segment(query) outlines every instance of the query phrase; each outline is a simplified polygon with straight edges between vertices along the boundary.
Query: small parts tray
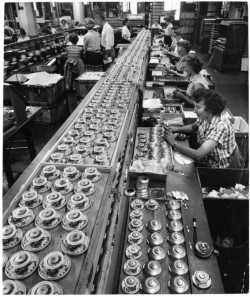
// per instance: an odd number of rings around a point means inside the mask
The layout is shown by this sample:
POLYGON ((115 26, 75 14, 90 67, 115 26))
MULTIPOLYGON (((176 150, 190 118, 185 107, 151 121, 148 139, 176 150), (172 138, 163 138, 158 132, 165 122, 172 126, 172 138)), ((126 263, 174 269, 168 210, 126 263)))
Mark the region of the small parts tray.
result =
POLYGON ((164 113, 169 114, 183 114, 183 109, 182 104, 166 104, 164 107, 164 113))
POLYGON ((163 82, 168 84, 183 85, 188 85, 189 83, 189 81, 184 78, 176 76, 173 76, 167 75, 163 77, 153 76, 153 81, 156 82, 163 82))
MULTIPOLYGON (((37 226, 42 226, 42 231, 46 239, 42 241, 43 249, 35 248, 32 243, 32 255, 35 265, 37 260, 41 267, 45 267, 43 259, 48 254, 55 251, 63 252, 65 260, 65 271, 58 272, 63 278, 58 279, 57 283, 63 290, 63 294, 72 294, 75 290, 82 267, 88 251, 88 247, 92 239, 92 236, 100 208, 106 196, 109 172, 98 169, 99 174, 95 175, 90 169, 86 171, 86 167, 72 167, 61 165, 56 166, 52 165, 44 166, 39 167, 37 171, 29 179, 14 199, 9 208, 5 211, 4 218, 4 225, 8 225, 8 221, 17 225, 17 220, 13 220, 13 211, 21 205, 27 206, 27 213, 33 212, 33 220, 21 220, 28 224, 23 227, 19 224, 17 236, 17 241, 14 243, 12 248, 4 249, 4 258, 9 259, 15 253, 31 247, 29 243, 32 237, 31 229, 37 226), (57 213, 57 218, 52 221, 56 224, 48 224, 49 221, 40 220, 38 214, 53 201, 52 207, 57 213), (83 217, 82 222, 73 228, 69 228, 68 221, 65 220, 67 213, 78 206, 79 208, 78 213, 83 217), (56 190, 60 190, 62 195, 61 202, 61 207, 56 208, 60 203, 55 204, 55 195, 51 194, 56 190), (88 188, 84 187, 87 175, 92 181, 93 187, 86 192, 84 197, 80 196, 88 188), (65 176, 71 177, 71 185, 65 187, 65 176), (75 239, 78 243, 76 249, 71 248, 73 247, 75 239), (79 205, 79 195, 85 202, 79 205), (80 234, 77 230, 78 226, 81 230, 80 234), (80 235, 81 242, 80 245, 78 241, 80 235), (62 242, 66 239, 66 246, 62 242), (34 193, 39 196, 35 199, 34 193), (72 231, 73 233, 70 238, 69 234, 72 231), (74 193, 78 193, 77 195, 73 196, 74 193), (47 181, 43 179, 46 176, 47 181), (29 189, 33 191, 28 193, 29 189), (50 193, 50 199, 47 198, 50 193), (20 236, 20 231, 23 236, 20 236), (82 181, 79 185, 79 181, 82 181)), ((35 285, 40 282, 45 280, 41 278, 44 274, 43 270, 35 269, 25 279, 19 278, 26 288, 27 292, 35 285)), ((8 279, 8 276, 15 278, 15 273, 8 273, 9 269, 6 276, 4 272, 4 280, 8 279)), ((13 270, 13 262, 11 266, 7 261, 6 266, 13 270)), ((9 233, 6 229, 6 237, 12 231, 13 227, 9 233)), ((57 276, 47 280, 57 280, 57 276)), ((19 212, 15 217, 23 215, 19 212)), ((32 236, 36 238, 36 231, 32 236)), ((22 255, 18 258, 21 262, 22 255)))
MULTIPOLYGON (((152 201, 148 199, 141 199, 139 200, 135 197, 130 197, 129 202, 130 203, 125 240, 124 244, 123 257, 120 276, 119 293, 149 293, 153 294, 160 293, 190 293, 190 279, 188 269, 188 264, 186 254, 185 242, 175 245, 171 242, 173 238, 177 241, 184 237, 182 231, 178 232, 179 237, 175 238, 174 233, 168 228, 182 226, 181 220, 171 220, 166 216, 170 213, 167 213, 166 200, 162 199, 154 200, 159 207, 154 210, 149 210, 152 201), (138 227, 138 230, 143 229, 135 233, 131 233, 133 226, 138 224, 143 226, 138 227), (142 236, 137 245, 131 245, 130 242, 136 241, 136 236, 142 236), (139 219, 132 221, 132 217, 137 215, 139 219), (135 211, 136 205, 143 208, 135 211), (137 205, 136 201, 141 201, 137 205)), ((181 214, 180 209, 174 213, 181 214)))

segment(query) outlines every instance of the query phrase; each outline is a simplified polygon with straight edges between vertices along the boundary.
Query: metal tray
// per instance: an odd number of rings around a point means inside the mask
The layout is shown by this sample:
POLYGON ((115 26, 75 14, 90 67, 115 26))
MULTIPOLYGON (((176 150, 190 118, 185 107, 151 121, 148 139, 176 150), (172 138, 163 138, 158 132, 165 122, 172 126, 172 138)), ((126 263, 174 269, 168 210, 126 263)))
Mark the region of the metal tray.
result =
MULTIPOLYGON (((92 206, 84 212, 88 218, 88 226, 82 230, 90 237, 89 247, 91 245, 91 241, 94 233, 95 226, 98 225, 98 215, 109 194, 107 192, 110 187, 108 188, 110 172, 106 170, 100 169, 102 176, 100 180, 95 183, 95 190, 94 194, 88 197, 92 200, 92 206)), ((88 258, 88 253, 93 252, 89 250, 79 256, 70 257, 72 264, 70 272, 63 278, 57 282, 63 287, 64 294, 73 294, 77 285, 79 276, 86 259, 88 258)), ((49 230, 51 234, 52 240, 48 247, 37 253, 40 260, 48 253, 55 250, 61 251, 61 238, 68 233, 62 227, 60 223, 55 229, 49 230)), ((7 210, 5 211, 3 219, 4 225, 6 225, 8 217, 13 209, 17 207, 23 192, 29 189, 32 181, 35 177, 39 176, 44 165, 41 165, 27 181, 20 190, 18 194, 13 199, 11 204, 7 210)), ((43 280, 41 278, 38 274, 37 269, 31 276, 21 281, 26 285, 26 289, 29 289, 37 283, 43 280)), ((21 250, 20 243, 18 246, 4 251, 8 257, 14 253, 21 250)), ((34 221, 33 223, 23 228, 22 229, 24 233, 35 226, 34 221)), ((37 215, 42 208, 42 205, 34 209, 34 213, 37 215)), ((55 165, 61 172, 66 166, 64 165, 55 165)), ((76 166, 81 173, 87 167, 76 166)), ((4 272, 3 279, 7 279, 7 278, 4 272)), ((62 214, 66 212, 66 208, 61 212, 62 214)))
MULTIPOLYGON (((167 294, 171 293, 168 285, 168 281, 170 280, 173 275, 169 270, 169 266, 172 262, 172 260, 169 256, 167 252, 171 246, 167 240, 169 233, 166 227, 166 225, 169 221, 166 216, 166 209, 165 204, 166 200, 164 198, 158 198, 157 201, 160 205, 158 209, 154 211, 150 211, 144 208, 143 210, 144 216, 143 221, 144 227, 141 233, 143 234, 144 240, 140 245, 142 252, 142 256, 137 260, 142 264, 142 268, 149 260, 148 250, 150 246, 147 241, 149 236, 152 232, 148 231, 147 225, 150 220, 156 219, 161 222, 162 228, 159 232, 162 236, 164 240, 163 244, 161 245, 166 253, 166 258, 160 261, 161 265, 162 271, 160 275, 156 277, 159 282, 161 287, 158 293, 161 294, 167 294)), ((125 238, 123 252, 123 257, 120 275, 119 293, 121 294, 123 293, 121 285, 123 279, 127 276, 124 271, 124 263, 128 260, 125 254, 126 249, 129 245, 128 240, 128 235, 131 231, 127 228, 130 221, 129 215, 131 211, 131 202, 136 198, 132 197, 134 198, 130 198, 129 203, 130 203, 128 216, 127 221, 127 225, 125 238)), ((142 285, 147 275, 144 268, 137 276, 140 281, 142 285)), ((190 285, 190 277, 188 272, 184 277, 190 285)), ((188 264, 187 258, 186 256, 183 260, 188 264)), ((143 288, 138 292, 143 294, 143 288)), ((190 289, 186 292, 190 294, 190 289)), ((145 203, 148 200, 144 199, 145 203)), ((185 243, 183 246, 185 247, 185 243)))
MULTIPOLYGON (((98 137, 102 136, 101 125, 94 138, 90 144, 90 152, 87 156, 82 158, 81 162, 77 163, 80 165, 94 166, 100 168, 108 168, 112 167, 115 163, 117 155, 117 151, 119 151, 120 144, 123 142, 124 136, 126 132, 129 120, 132 115, 132 111, 134 107, 135 103, 134 97, 136 96, 136 91, 135 87, 131 88, 129 96, 130 100, 127 101, 127 105, 126 109, 116 109, 120 111, 119 125, 115 128, 115 132, 116 138, 113 142, 109 142, 110 146, 106 150, 107 158, 103 164, 99 164, 95 163, 93 152, 94 144, 94 140, 98 137)), ((63 134, 60 138, 55 144, 52 149, 45 158, 45 163, 54 163, 56 162, 50 158, 52 153, 57 152, 57 148, 59 144, 63 143, 63 138, 67 136, 71 129, 73 129, 78 119, 84 111, 82 111, 77 118, 71 125, 63 134)), ((76 144, 72 147, 70 155, 67 157, 64 157, 61 163, 69 165, 74 163, 68 158, 72 154, 77 153, 75 146, 79 143, 79 139, 74 138, 76 144)), ((92 101, 89 101, 86 107, 87 109, 92 101)), ((115 108, 116 104, 115 104, 111 106, 115 108)), ((89 125, 87 123, 87 130, 89 125)), ((106 123, 103 122, 102 125, 106 123)), ((61 164, 57 162, 56 163, 61 164)))

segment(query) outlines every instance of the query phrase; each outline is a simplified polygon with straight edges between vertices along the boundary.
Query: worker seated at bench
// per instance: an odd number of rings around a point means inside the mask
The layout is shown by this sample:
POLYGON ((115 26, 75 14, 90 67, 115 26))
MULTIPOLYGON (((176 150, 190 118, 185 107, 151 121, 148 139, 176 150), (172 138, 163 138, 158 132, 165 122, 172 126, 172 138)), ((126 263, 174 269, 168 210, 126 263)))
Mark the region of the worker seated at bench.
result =
POLYGON ((87 34, 84 37, 84 48, 85 52, 84 56, 85 64, 90 66, 99 67, 97 66, 102 67, 103 65, 103 57, 101 51, 101 37, 100 33, 94 30, 94 28, 96 24, 94 20, 90 18, 86 21, 86 26, 88 30, 87 34))
POLYGON ((198 120, 193 124, 180 127, 174 127, 165 129, 165 140, 177 151, 195 160, 199 166, 217 168, 242 168, 242 159, 236 142, 234 130, 230 120, 222 117, 222 114, 225 109, 226 101, 218 94, 211 90, 200 89, 194 93, 196 98, 195 107, 195 111, 198 116, 198 120), (176 142, 174 133, 196 133, 198 148, 193 148, 187 147, 182 144, 176 142))
POLYGON ((209 89, 210 85, 210 83, 206 77, 205 77, 200 73, 202 69, 202 65, 198 58, 194 56, 192 56, 188 55, 184 57, 183 62, 182 68, 184 72, 186 72, 190 82, 189 82, 188 86, 186 90, 178 89, 175 90, 173 94, 176 98, 178 98, 188 104, 192 106, 194 106, 195 105, 193 100, 192 97, 195 91, 201 88, 205 89, 209 89))
POLYGON ((191 48, 191 45, 189 41, 187 40, 182 39, 177 42, 177 54, 173 53, 169 53, 172 55, 172 59, 170 58, 172 61, 172 65, 169 66, 168 69, 169 72, 176 75, 177 76, 183 77, 187 77, 187 73, 184 70, 184 66, 185 58, 188 54, 191 48))

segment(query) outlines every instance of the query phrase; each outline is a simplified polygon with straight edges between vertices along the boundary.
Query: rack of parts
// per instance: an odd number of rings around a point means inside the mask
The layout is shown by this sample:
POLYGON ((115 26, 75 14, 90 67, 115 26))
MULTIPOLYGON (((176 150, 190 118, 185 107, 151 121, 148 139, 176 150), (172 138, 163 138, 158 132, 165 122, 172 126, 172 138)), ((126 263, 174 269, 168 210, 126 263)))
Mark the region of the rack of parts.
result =
POLYGON ((95 248, 96 237, 100 235, 96 227, 99 223, 101 212, 107 202, 108 196, 111 188, 108 186, 110 182, 110 172, 91 167, 43 165, 26 181, 21 190, 13 200, 11 205, 4 214, 3 240, 4 258, 4 292, 14 294, 18 291, 8 291, 20 285, 20 279, 25 293, 29 291, 34 293, 43 292, 63 292, 63 294, 69 294, 75 291, 82 266, 95 248))
MULTIPOLYGON (((188 204, 184 198, 187 194, 179 192, 165 194, 165 183, 161 182, 161 188, 154 188, 154 183, 151 179, 150 175, 145 176, 133 175, 124 194, 129 198, 129 203, 126 232, 124 241, 123 254, 120 276, 119 287, 119 292, 127 294, 144 293, 152 294, 161 293, 196 293, 208 292, 218 285, 216 279, 203 269, 206 265, 197 266, 197 270, 193 271, 193 264, 190 270, 190 254, 189 241, 187 235, 188 219, 187 221, 188 204)), ((209 245, 205 242, 196 241, 195 246, 196 254, 206 262, 213 252, 209 245)), ((160 179, 156 179, 158 183, 160 179)))

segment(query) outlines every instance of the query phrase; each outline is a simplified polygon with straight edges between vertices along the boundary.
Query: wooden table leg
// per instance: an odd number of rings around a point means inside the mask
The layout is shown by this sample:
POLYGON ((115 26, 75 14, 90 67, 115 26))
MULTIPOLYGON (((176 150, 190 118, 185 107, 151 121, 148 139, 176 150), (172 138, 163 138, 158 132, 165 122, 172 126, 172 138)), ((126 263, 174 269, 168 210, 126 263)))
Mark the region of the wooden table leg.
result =
POLYGON ((9 157, 9 152, 4 146, 3 151, 3 168, 5 172, 7 178, 8 186, 11 187, 14 182, 14 179, 11 167, 11 163, 9 157))
POLYGON ((24 133, 27 143, 30 155, 31 162, 36 156, 36 151, 34 145, 32 134, 29 128, 30 127, 25 127, 24 129, 24 133))

